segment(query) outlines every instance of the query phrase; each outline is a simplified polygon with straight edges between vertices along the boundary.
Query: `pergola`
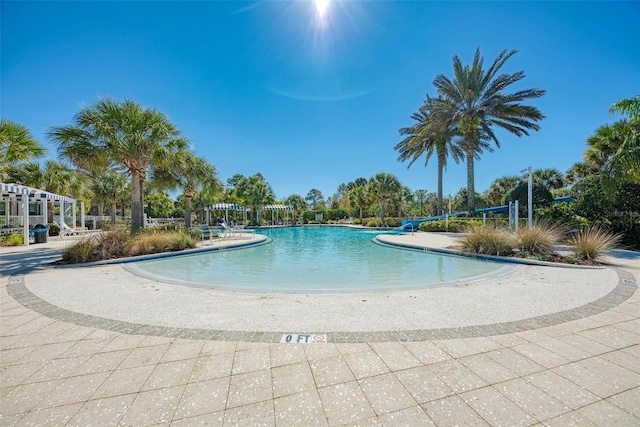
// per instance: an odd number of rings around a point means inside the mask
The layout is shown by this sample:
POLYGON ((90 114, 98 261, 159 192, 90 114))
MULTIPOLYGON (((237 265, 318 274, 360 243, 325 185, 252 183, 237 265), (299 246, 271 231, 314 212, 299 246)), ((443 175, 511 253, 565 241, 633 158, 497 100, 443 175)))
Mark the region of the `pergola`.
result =
MULTIPOLYGON (((29 246, 29 227, 38 223, 42 223, 47 224, 47 202, 58 203, 60 207, 60 220, 63 224, 66 211, 65 204, 72 207, 71 214, 73 227, 75 228, 76 220, 76 211, 77 201, 73 198, 18 184, 12 184, 0 183, 0 200, 4 205, 5 214, 3 224, 5 226, 13 226, 23 229, 24 244, 29 246)), ((84 203, 81 201, 81 226, 84 227, 84 203)))
POLYGON ((293 220, 295 220, 295 212, 293 207, 288 205, 278 204, 268 204, 270 205, 265 205, 260 209, 263 211, 267 210, 272 211, 272 222, 275 222, 275 213, 278 211, 288 211, 292 212, 293 216, 293 220))
POLYGON ((225 211, 225 221, 228 225, 229 219, 228 221, 229 210, 242 211, 243 213, 243 220, 246 225, 247 218, 247 211, 245 207, 241 205, 237 204, 225 203, 220 203, 209 206, 205 209, 206 215, 206 223, 209 224, 210 222, 210 211, 225 211))

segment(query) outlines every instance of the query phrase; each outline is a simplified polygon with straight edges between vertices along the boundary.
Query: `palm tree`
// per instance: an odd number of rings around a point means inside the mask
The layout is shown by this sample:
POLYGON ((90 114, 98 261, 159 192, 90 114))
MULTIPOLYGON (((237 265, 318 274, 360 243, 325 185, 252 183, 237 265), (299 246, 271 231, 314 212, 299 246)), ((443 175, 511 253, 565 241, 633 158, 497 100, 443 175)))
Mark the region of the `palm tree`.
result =
POLYGON ((532 178, 533 182, 539 184, 550 191, 554 189, 562 188, 565 184, 563 174, 558 170, 554 168, 543 168, 541 169, 537 169, 532 172, 532 178))
POLYGON ((424 155, 426 167, 435 150, 437 156, 438 180, 438 215, 442 214, 443 182, 443 172, 446 168, 449 155, 458 163, 465 156, 458 143, 453 142, 456 130, 444 121, 439 119, 431 114, 432 107, 435 105, 435 101, 427 96, 427 102, 415 113, 411 117, 416 123, 412 126, 400 129, 400 134, 407 136, 393 148, 399 152, 398 161, 403 162, 410 159, 407 169, 419 158, 424 155))
POLYGON ((272 203, 275 199, 275 194, 271 186, 265 181, 263 176, 259 173, 239 181, 236 188, 238 195, 251 207, 251 211, 255 213, 253 218, 259 226, 261 219, 259 214, 261 206, 268 203, 272 203))
POLYGON ((128 181, 125 176, 110 169, 103 177, 104 195, 105 200, 110 206, 111 224, 116 225, 117 209, 117 202, 123 199, 128 189, 128 181))
POLYGON ((3 160, 0 163, 0 181, 5 181, 9 176, 9 170, 22 162, 29 162, 41 156, 45 153, 45 149, 35 140, 26 127, 12 121, 0 119, 0 158, 3 160))
POLYGON ((359 210, 360 223, 362 223, 363 215, 363 210, 369 206, 369 195, 367 190, 364 185, 359 185, 351 190, 349 193, 349 199, 351 206, 359 210))
POLYGON ((640 118, 640 95, 636 95, 636 96, 632 98, 624 99, 613 104, 613 105, 610 109, 610 113, 619 113, 623 114, 628 115, 630 119, 634 120, 640 118))
POLYGON ((73 126, 54 127, 48 132, 49 136, 58 146, 59 153, 68 158, 90 156, 94 153, 98 156, 105 155, 116 164, 123 166, 131 177, 131 232, 135 234, 143 227, 143 209, 144 201, 143 184, 146 178, 147 169, 155 158, 160 157, 159 152, 169 153, 186 147, 186 142, 175 127, 165 115, 154 109, 148 109, 130 100, 119 103, 111 99, 99 100, 94 106, 83 108, 73 119, 73 126))
POLYGON ((487 70, 483 70, 483 60, 477 48, 472 65, 463 66, 457 54, 453 59, 454 79, 452 80, 441 74, 436 77, 433 83, 439 94, 431 110, 440 111, 444 115, 449 117, 451 123, 463 137, 463 148, 466 154, 467 168, 467 190, 468 196, 467 205, 470 215, 475 212, 474 160, 478 151, 478 142, 484 135, 500 148, 500 143, 494 132, 494 128, 501 128, 517 136, 528 135, 528 130, 539 130, 538 122, 545 117, 536 107, 522 104, 524 100, 538 98, 544 95, 545 91, 540 89, 527 89, 505 94, 506 87, 523 79, 526 75, 521 71, 511 74, 497 74, 507 60, 518 51, 503 50, 487 70))
POLYGON ((486 199, 490 206, 497 206, 502 205, 504 196, 514 189, 520 181, 521 178, 517 176, 502 176, 504 177, 497 178, 484 193, 484 198, 486 199))
MULTIPOLYGON (((416 200, 419 206, 419 216, 423 217, 423 211, 424 205, 427 199, 428 194, 427 190, 421 189, 419 189, 414 192, 415 201, 416 200)), ((438 204, 440 205, 440 201, 438 204)))
POLYGON ((161 187, 171 190, 177 187, 181 188, 183 193, 185 204, 185 227, 191 227, 192 205, 192 199, 197 191, 206 189, 213 193, 222 191, 222 184, 217 177, 215 167, 207 162, 204 158, 195 155, 189 151, 182 150, 177 152, 172 156, 162 165, 154 169, 153 178, 161 187))
MULTIPOLYGON (((42 164, 33 162, 24 164, 19 170, 16 170, 14 176, 16 183, 44 190, 53 193, 72 197, 87 203, 92 195, 90 188, 90 180, 86 175, 79 171, 75 170, 64 164, 56 161, 49 160, 42 164)), ((53 222, 53 201, 48 199, 47 204, 48 222, 53 222)))
POLYGON ((391 174, 382 172, 377 174, 369 180, 369 184, 370 190, 374 196, 378 201, 380 205, 380 214, 382 222, 384 223, 385 215, 385 207, 389 205, 390 202, 397 198, 401 194, 402 186, 398 178, 391 174))
POLYGON ((306 202, 302 196, 297 194, 293 194, 286 198, 285 201, 286 204, 293 207, 294 211, 294 217, 297 211, 300 215, 306 208, 306 202))

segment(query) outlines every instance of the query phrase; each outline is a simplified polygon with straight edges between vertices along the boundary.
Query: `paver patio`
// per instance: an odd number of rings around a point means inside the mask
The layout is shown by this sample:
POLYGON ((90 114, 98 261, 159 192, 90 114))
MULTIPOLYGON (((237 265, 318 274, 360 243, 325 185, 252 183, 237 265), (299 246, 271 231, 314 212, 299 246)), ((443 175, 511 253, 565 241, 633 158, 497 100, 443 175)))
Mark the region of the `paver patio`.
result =
MULTIPOLYGON (((352 338, 326 344, 286 344, 232 340, 188 339, 174 333, 132 334, 86 325, 84 315, 48 316, 40 313, 47 308, 35 298, 23 306, 25 295, 17 296, 23 285, 12 273, 0 252, 0 264, 6 267, 0 280, 0 426, 55 425, 177 425, 267 425, 300 426, 323 425, 406 425, 579 426, 640 425, 640 295, 635 284, 640 277, 640 256, 613 260, 635 287, 624 300, 600 312, 564 322, 511 333, 479 335, 475 333, 467 338, 390 340, 375 339, 364 343, 352 338)), ((35 257, 24 265, 37 269, 39 260, 35 257)))

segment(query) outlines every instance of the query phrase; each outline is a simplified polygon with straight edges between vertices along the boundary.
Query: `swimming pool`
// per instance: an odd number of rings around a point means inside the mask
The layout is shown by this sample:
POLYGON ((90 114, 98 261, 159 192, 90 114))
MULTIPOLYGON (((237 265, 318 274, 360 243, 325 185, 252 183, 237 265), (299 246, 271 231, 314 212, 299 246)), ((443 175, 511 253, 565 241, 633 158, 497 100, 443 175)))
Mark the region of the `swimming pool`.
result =
POLYGON ((484 276, 509 271, 512 267, 499 263, 462 257, 433 254, 422 251, 383 246, 373 242, 372 238, 381 231, 340 227, 314 226, 261 229, 257 232, 271 238, 271 243, 235 250, 223 250, 133 263, 127 267, 131 272, 162 281, 230 290, 257 292, 363 292, 422 288, 473 280, 484 276))

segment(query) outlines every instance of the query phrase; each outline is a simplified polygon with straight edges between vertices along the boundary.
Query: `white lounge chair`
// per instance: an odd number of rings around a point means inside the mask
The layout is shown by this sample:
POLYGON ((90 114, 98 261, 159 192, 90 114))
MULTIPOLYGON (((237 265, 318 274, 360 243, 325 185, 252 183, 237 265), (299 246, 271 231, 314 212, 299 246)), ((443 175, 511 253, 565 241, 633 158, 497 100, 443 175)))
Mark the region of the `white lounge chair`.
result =
POLYGON ((249 235, 253 239, 255 235, 255 229, 246 229, 242 226, 229 226, 223 221, 221 224, 225 231, 222 235, 223 238, 244 238, 244 236, 249 235))
POLYGON ((69 226, 63 222, 60 223, 54 222, 54 225, 58 226, 60 230, 60 237, 63 239, 68 236, 78 236, 87 234, 98 233, 102 230, 91 230, 84 228, 73 228, 69 226))

